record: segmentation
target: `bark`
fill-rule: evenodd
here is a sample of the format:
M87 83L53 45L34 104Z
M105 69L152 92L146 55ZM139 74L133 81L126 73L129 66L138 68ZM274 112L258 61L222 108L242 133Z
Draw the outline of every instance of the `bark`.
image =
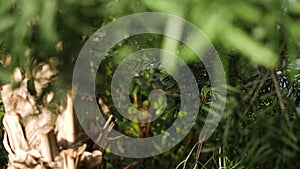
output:
M32 168L36 169L51 168L67 169L84 168L90 169L99 168L102 160L102 152L95 148L90 151L86 150L87 145L83 139L78 139L78 134L83 131L75 127L80 126L76 120L73 105L73 100L71 92L66 95L64 106L59 107L57 112L52 112L48 107L55 94L54 91L44 94L43 103L37 103L37 98L41 96L44 90L51 82L56 73L48 64L41 64L34 74L34 77L30 77L19 68L15 69L12 76L15 82L19 83L19 87L14 87L13 83L1 86L1 96L5 110L5 114L3 119L3 123L5 130L3 143L5 148L8 153L8 169L23 169ZM32 95L28 90L27 84L30 78L34 78L34 84L36 95ZM111 118L102 130L102 133L108 133L114 125ZM106 139L101 133L98 140L105 141Z

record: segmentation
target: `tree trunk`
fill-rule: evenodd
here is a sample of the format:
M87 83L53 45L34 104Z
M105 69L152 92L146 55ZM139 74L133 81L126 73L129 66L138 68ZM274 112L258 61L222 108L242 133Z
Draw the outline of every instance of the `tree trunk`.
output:
M57 112L52 112L48 107L55 94L54 90L44 95L42 103L38 103L37 99L42 95L43 89L49 85L53 76L55 75L55 70L51 69L48 64L42 64L34 75L34 85L36 94L32 95L28 90L27 84L31 77L30 77L19 68L15 69L12 76L14 81L19 84L17 88L12 84L8 84L1 86L1 96L5 110L5 114L3 119L3 123L5 130L3 143L5 148L8 153L8 169L22 169L33 168L37 169L48 168L71 169L80 168L99 168L102 160L102 152L96 149L89 151L86 150L87 145L82 138L78 140L78 134L83 131L75 126L80 126L75 117L73 106L73 97L70 90L67 94L63 106L58 107ZM107 123L112 123L112 121L107 121ZM112 130L110 128L103 130Z

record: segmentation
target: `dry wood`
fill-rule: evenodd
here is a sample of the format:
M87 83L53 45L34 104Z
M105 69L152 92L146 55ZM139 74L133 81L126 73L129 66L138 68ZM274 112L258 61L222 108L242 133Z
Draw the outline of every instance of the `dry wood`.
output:
M5 130L3 143L5 148L9 155L8 160L8 169L27 169L32 168L37 169L52 168L67 169L84 168L89 169L98 168L102 160L102 152L97 149L95 149L90 152L86 150L87 145L82 140L78 139L78 134L83 131L78 130L79 123L76 121L75 114L73 107L73 100L71 92L67 93L64 106L61 107L62 112L52 112L47 107L55 95L55 90L46 94L43 103L37 104L37 98L41 96L44 88L48 86L56 72L49 64L42 64L35 72L33 77L29 77L21 68L16 68L13 72L13 79L20 84L16 89L10 84L3 85L0 92L5 110L5 114L3 119L3 123ZM114 123L111 116L99 135L98 142L105 142L107 135L114 125ZM36 92L36 95L31 95L27 87L28 81L33 78Z

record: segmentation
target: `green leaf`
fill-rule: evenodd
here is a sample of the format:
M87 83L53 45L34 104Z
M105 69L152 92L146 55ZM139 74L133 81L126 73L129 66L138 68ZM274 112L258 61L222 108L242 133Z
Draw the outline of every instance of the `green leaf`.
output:
M293 3L291 1L288 5L288 11L295 14L300 14L300 1L296 2Z
M261 20L261 11L249 3L250 2L244 1L240 1L235 3L234 4L230 9L235 14L235 18L239 18L243 21L247 22L251 24L255 23Z
M55 29L55 16L57 9L57 4L56 0L52 0L50 1L43 1L43 8L40 19L40 27L43 37L48 41L53 42L57 40L57 35Z
M298 22L291 22L291 21L285 24L289 24L287 25L286 25L290 34L290 35L293 39L300 40L300 23Z
M157 0L153 0L151 1L145 0L142 1L149 7L157 11L169 13L174 14L178 16L181 16L183 12L184 1L172 0L163 0L165 1Z
M257 41L256 41L252 38L246 33L241 30L238 29L227 25L226 29L223 34L224 42L224 43L228 43L228 44L236 49L246 57L255 63L266 66L267 67L274 67L278 61L278 57L273 51Z
M11 1L7 0L4 0L0 1L0 15L4 14L5 13L8 11L9 11L10 8L12 8L13 4Z
M14 26L16 22L16 18L13 16L9 16L10 15L6 16L1 16L0 21L0 33L1 33L7 30L8 29L9 29L13 26Z

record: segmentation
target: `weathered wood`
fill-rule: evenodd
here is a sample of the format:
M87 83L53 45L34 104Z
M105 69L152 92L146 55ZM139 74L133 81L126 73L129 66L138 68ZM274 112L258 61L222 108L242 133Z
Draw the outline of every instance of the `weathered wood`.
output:
M41 64L39 68L35 71L34 77L30 77L20 68L16 68L13 73L13 79L20 84L16 89L10 84L3 85L0 92L5 110L5 114L3 119L3 123L5 130L3 143L5 148L9 155L8 160L8 169L16 169L20 168L25 169L33 168L37 169L52 168L67 169L84 168L89 169L98 168L102 160L102 152L97 149L97 146L90 152L86 150L87 145L84 141L79 139L78 134L84 132L78 130L79 123L76 121L72 96L71 92L67 93L64 104L60 108L61 112L52 112L47 107L55 95L55 90L46 94L43 103L37 104L37 98L41 96L44 88L48 86L56 72L48 64ZM114 125L111 116L99 136L99 143L106 140L107 135ZM34 78L34 84L37 95L31 95L27 87L28 82L30 78Z

